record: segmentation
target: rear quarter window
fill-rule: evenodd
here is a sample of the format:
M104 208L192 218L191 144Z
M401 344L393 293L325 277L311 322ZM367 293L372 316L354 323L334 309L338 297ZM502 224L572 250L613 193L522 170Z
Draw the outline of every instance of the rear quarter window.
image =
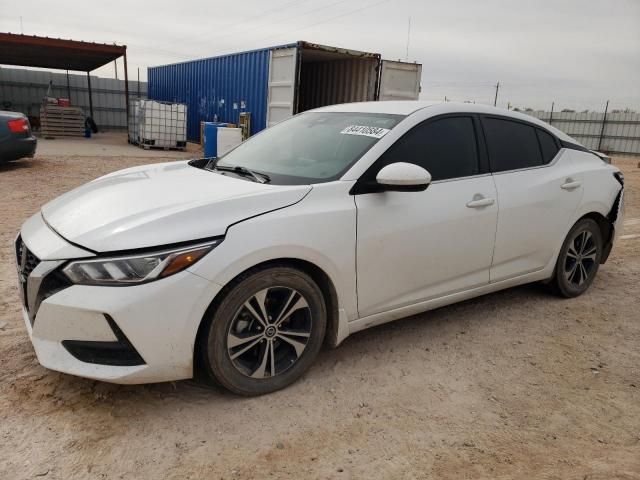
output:
M547 132L539 129L538 128L537 133L540 145L542 151L543 163L548 164L554 159L557 154L559 150L558 144L553 136Z

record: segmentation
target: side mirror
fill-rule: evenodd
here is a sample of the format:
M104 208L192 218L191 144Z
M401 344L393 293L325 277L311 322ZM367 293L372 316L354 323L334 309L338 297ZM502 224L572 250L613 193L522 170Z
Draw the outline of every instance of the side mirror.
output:
M426 190L431 182L431 175L427 170L417 165L404 162L397 162L386 166L379 171L376 177L377 183L382 186L388 191L397 191L414 192Z

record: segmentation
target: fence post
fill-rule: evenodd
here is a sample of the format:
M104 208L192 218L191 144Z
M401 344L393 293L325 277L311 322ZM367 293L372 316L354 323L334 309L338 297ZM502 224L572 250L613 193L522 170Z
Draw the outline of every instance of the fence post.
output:
M607 100L603 119L601 132L598 145L598 151L601 151L601 148L605 130L606 121L608 110L609 100Z

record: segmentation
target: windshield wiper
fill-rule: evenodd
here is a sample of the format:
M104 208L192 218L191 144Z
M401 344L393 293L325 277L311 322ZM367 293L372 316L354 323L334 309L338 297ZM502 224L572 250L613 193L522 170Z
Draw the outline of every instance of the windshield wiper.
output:
M231 166L219 165L216 163L207 166L206 168L209 170L215 170L229 172L247 176L252 178L255 182L260 183L267 183L271 181L270 177L266 174L259 172L254 171L243 166Z

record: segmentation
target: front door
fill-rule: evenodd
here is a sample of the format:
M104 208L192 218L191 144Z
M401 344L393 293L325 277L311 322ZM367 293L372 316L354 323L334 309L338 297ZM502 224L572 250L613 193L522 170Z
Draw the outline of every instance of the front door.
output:
M445 116L429 120L413 128L393 145L363 176L364 181L374 178L383 166L396 162L410 162L426 168L432 175L433 182L424 192L385 192L356 195L357 217L357 271L359 316L363 317L488 284L494 244L498 209L493 178L481 166L476 135L477 124L471 116Z

